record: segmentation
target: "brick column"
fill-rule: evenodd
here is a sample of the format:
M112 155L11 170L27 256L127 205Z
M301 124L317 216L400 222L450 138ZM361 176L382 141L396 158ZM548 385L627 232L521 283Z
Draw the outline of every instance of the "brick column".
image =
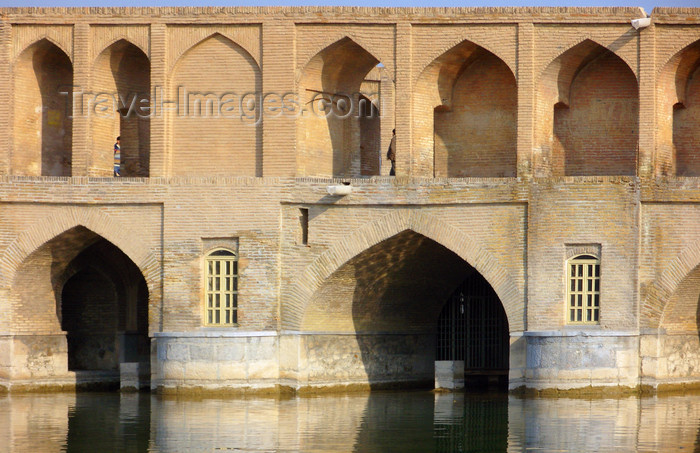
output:
M290 101L295 95L295 69L294 62L295 48L295 26L292 20L270 18L263 22L262 37L262 93L268 100L261 105L263 146L262 161L262 176L296 176L296 119L295 112L269 110L281 107L281 97L288 93Z
M394 80L395 74L389 74L385 71L381 71L380 94L380 118L381 142L380 149L381 175L385 176L389 175L391 166L390 162L385 158L392 138L392 131L395 127L395 99Z
M411 76L412 72L412 28L410 22L403 21L396 24L396 48L395 63L396 73L395 77L396 85L395 107L397 138L396 143L396 157L397 176L409 176L413 174L412 143L412 101L413 97Z
M167 147L165 131L166 127L166 116L162 109L162 102L167 100L166 72L167 74L166 59L167 32L165 24L157 23L151 25L150 35L151 89L151 108L152 115L150 121L150 160L149 177L162 177L167 176L169 172Z
M72 134L72 176L83 176L91 174L91 157L89 113L82 109L86 106L80 104L81 97L77 96L73 105ZM73 91L90 91L90 70L91 66L90 55L91 42L89 38L90 32L89 23L78 23L74 26L73 35Z
M518 100L517 115L517 177L532 176L532 160L534 129L535 99L534 60L534 25L530 23L519 23L518 27L517 70L517 96Z
M638 175L643 178L652 178L656 175L655 162L655 153L656 149L655 136L655 125L656 119L655 115L656 103L655 74L655 29L654 24L638 31L640 35L639 44L639 105L639 135Z
M11 24L3 21L0 25L0 175L9 174L10 169L11 136L13 128L11 111L12 99L11 55Z

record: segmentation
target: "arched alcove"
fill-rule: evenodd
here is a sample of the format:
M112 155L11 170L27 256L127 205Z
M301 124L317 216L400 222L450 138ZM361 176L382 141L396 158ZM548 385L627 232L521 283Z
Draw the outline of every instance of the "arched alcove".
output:
M260 69L252 56L240 46L217 32L197 44L180 57L169 78L169 97L178 100L179 111L169 113L169 137L170 173L174 175L207 176L262 176L262 131L261 104L262 78Z
M656 149L657 173L664 175L689 176L700 176L700 158L697 151L700 140L700 41L696 41L673 56L664 66L659 75L657 86L657 118Z
M383 76L386 70L373 55L351 39L346 37L330 45L311 58L304 68L298 86L298 93L304 113L298 119L297 149L298 157L297 173L301 176L354 177L378 175L381 160L381 126L380 115L383 92L392 88L386 85L393 85L390 78Z
M43 39L26 48L17 58L14 65L14 118L11 174L35 176L70 176L72 161L72 100L73 68L69 57L57 46L47 39Z
M537 89L535 151L535 172L540 175L571 176L600 175L636 175L638 136L638 85L634 73L622 59L610 50L590 40L585 40L558 56L542 73Z
M125 40L119 40L104 50L95 61L92 83L92 91L103 103L100 107L108 107L107 111L101 112L96 109L90 110L93 159L89 173L102 176L111 176L113 172L113 150L116 137L121 137L121 176L148 176L150 161L150 84L150 61L140 48Z
M414 165L420 175L442 177L512 177L516 175L517 157L516 153L517 87L515 78L509 67L497 56L480 46L469 41L463 41L438 57L425 68L417 80L414 95Z

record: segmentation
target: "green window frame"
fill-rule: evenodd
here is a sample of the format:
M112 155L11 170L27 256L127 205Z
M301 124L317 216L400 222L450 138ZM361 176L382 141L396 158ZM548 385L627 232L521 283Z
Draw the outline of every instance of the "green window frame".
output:
M236 326L238 321L238 254L226 249L218 249L209 253L205 258L205 303L204 324L208 326Z
M599 324L600 310L600 260L594 256L588 255L579 255L568 260L567 265L567 315L566 319L568 324Z

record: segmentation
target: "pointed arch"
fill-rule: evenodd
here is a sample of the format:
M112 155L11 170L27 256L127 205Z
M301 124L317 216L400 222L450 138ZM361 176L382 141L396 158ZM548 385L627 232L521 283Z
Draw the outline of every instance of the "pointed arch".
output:
M297 149L299 154L297 172L301 176L344 177L374 176L380 165L362 166L363 161L376 160L378 165L382 121L377 116L365 118L360 110L360 98L363 86L367 86L367 77L380 62L376 57L348 36L344 37L324 47L307 62L300 73L297 85L299 99L307 113L298 116ZM387 88L383 84L393 85L390 79L376 81L380 92ZM374 154L373 159L363 155L363 149ZM367 168L374 168L374 174L367 174Z
M47 37L33 43L21 52L14 64L13 77L13 143L10 162L12 174L35 176L70 176L72 171L72 96L63 93L70 92L73 81L73 65L67 53L52 40Z
M49 216L31 226L18 235L15 239L5 250L0 259L0 287L9 287L23 261L44 244L65 232L77 227L83 227L110 242L124 252L139 268L147 282L151 299L160 297L160 287L161 273L159 252L149 245L139 240L139 234L107 214L96 209L89 209L72 206L65 208L61 213Z
M362 227L345 239L338 241L306 267L290 292L288 302L282 306L282 327L286 329L300 329L307 306L315 293L330 276L344 264L370 247L409 229L432 240L453 252L477 270L491 285L503 304L511 331L522 331L525 327L525 313L523 296L503 263L463 232L433 216L413 211L411 212L395 212Z
M562 52L545 67L538 80L536 95L535 173L543 175L568 176L603 175L636 175L639 110L637 77L627 62L614 52L587 37Z
M464 39L440 54L427 65L419 75L415 84L413 108L413 167L421 177L516 177L517 159L516 143L517 133L517 83L515 75L505 61L489 50L471 41Z
M172 131L169 135L168 158L169 173L174 176L262 176L262 122L259 96L262 91L262 76L260 67L248 51L229 38L218 32L209 35L182 54L176 63L169 77L169 99L177 99L180 108L177 113L169 112L167 116ZM208 159L200 159L205 153ZM217 65L209 64L216 59ZM206 67L206 73L201 72Z
M139 49L150 62L150 53L148 48L142 43L138 42L130 37L125 33L120 33L119 35L115 36L106 42L102 43L101 48L96 49L94 54L96 56L93 62L97 60L107 49L111 47L115 44L121 41L125 41L126 43L130 44Z
M150 156L150 121L148 117L150 101L150 60L144 51L127 39L117 39L97 56L93 64L91 83L91 91L95 93L105 93L113 96L109 111L105 114L90 115L90 123L92 144L89 174L97 176L112 176L114 169L113 146L117 137L121 137L121 176L134 177L145 177L149 176Z
M549 62L541 67L539 72L536 77L536 81L539 81L550 66L561 57L580 45L591 46L593 47L598 46L612 53L623 61L628 68L635 76L637 79L637 74L634 68L634 62L630 61L627 56L619 53L612 47L591 36L588 35L584 36L580 36L562 46L560 51L553 56Z
M348 33L342 32L329 35L325 35L323 41L317 43L309 50L307 58L299 62L298 66L299 70L296 79L298 85L303 75L304 70L314 58L332 46L340 42L347 40L354 42L378 62L385 64L389 72L392 81L394 80L393 65L389 58L382 55L377 51L373 50L371 43L354 33Z
M664 175L687 176L700 176L700 163L697 159L697 148L700 141L697 118L700 113L700 38L679 50L661 68L657 77L656 140L656 173Z
M499 59L507 66L514 77L516 77L516 70L499 51L489 44L470 36L464 36L452 41L452 42L437 49L431 49L430 55L424 58L425 63L419 67L415 73L413 83L417 83L418 80L428 68L432 64L439 58L453 49L456 48L464 43L470 43L484 49Z
M648 289L642 304L643 309L641 318L646 327L654 328L658 328L660 325L669 305L669 301L678 293L679 289L683 284L700 266L700 241L696 241L685 247L676 257L672 259L658 278L652 282Z
M45 41L53 45L59 49L66 57L72 64L73 62L72 54L71 50L67 48L58 40L47 34L45 34L38 37L25 45L15 54L14 63L16 63L19 59L27 50L43 41Z
M220 31L216 31L211 33L195 42L184 50L173 60L170 73L172 74L183 59L189 53L194 49L195 49L205 42L218 37L229 42L246 55L249 59L253 61L258 70L260 70L260 64L252 53L232 37L228 36L228 34Z

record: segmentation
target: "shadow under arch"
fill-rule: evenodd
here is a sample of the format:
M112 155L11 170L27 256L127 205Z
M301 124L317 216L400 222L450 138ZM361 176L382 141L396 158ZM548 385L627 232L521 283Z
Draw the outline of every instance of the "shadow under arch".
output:
M464 232L433 216L415 211L409 212L396 211L362 227L347 237L338 241L305 269L289 293L288 302L281 307L281 324L283 329L294 330L301 329L309 301L328 278L344 264L367 249L406 230L410 230L432 240L453 252L477 270L490 283L503 305L511 331L521 331L525 329L525 316L524 297L504 264L490 252L473 240Z
M298 162L297 173L301 176L346 177L372 176L380 173L377 165L363 167L363 161L377 160L381 153L381 135L387 131L380 131L381 123L379 115L365 112L361 101L363 96L383 101L381 92L388 89L384 84L393 85L391 76L377 58L350 37L346 36L322 49L309 60L303 68L298 83L298 95L303 113L298 118L297 136ZM378 93L366 93L374 90Z
M262 176L262 108L259 97L262 90L262 71L256 60L244 47L223 34L215 32L197 42L179 57L168 76L168 92L171 99L177 99L181 110L167 114L167 120L171 128L167 161L168 173L174 176ZM207 67L207 77L202 76L203 67ZM200 159L205 150L208 159ZM216 60L217 64L212 65L211 60Z
M88 209L80 207L68 207L53 215L48 216L23 231L6 249L0 259L0 287L10 288L22 263L33 253L51 240L65 232L78 227L82 227L116 245L138 268L144 277L148 287L149 303L153 308L149 313L149 326L160 326L162 322L161 305L161 261L159 249L142 241L139 234L107 214L95 209Z
M324 332L327 347L307 352L310 363L325 363L328 369L338 372L338 364L326 356L336 357L345 353L352 357L347 373L349 381L365 379L372 386L394 385L429 386L434 382L438 332L438 318L457 287L469 293L471 285L463 284L474 279L478 272L453 251L431 239L411 230L405 230L368 248L345 263L327 278L311 299L302 324L302 332ZM508 362L483 355L497 355L494 348L474 348L475 359L468 367L480 375L488 368L487 363L499 363L498 373L507 372ZM455 341L468 347L489 342L492 333L479 328L463 339ZM467 317L475 321L482 316L470 308L470 302L481 305L477 309L487 309L486 305L494 302L482 298L483 294L466 294L468 309ZM497 327L499 343L504 335L507 349L508 325ZM504 317L500 301L496 300L498 308ZM457 357L448 360L465 360Z
M535 173L542 176L635 175L637 171L638 125L639 109L637 77L626 61L611 50L590 39L585 39L560 54L543 70L537 83L536 99L537 125L535 136Z
M119 383L120 364L127 362L143 364L137 368L147 377L150 360L149 319L149 290L144 274L126 254L111 242L87 228L79 225L67 229L43 243L22 259L11 281L9 294L10 306L3 309L10 309L12 334L22 337L32 352L25 357L20 354L13 358L13 363L19 371L26 368L32 377L39 379L46 377L66 378L69 371L75 372L75 385L115 385ZM51 357L40 360L41 366L36 363L40 356Z
M510 67L494 53L468 40L463 40L437 57L425 67L416 80L414 93L413 166L421 176L452 177L512 177L516 175L517 159L516 143L517 111L517 84L515 76Z

